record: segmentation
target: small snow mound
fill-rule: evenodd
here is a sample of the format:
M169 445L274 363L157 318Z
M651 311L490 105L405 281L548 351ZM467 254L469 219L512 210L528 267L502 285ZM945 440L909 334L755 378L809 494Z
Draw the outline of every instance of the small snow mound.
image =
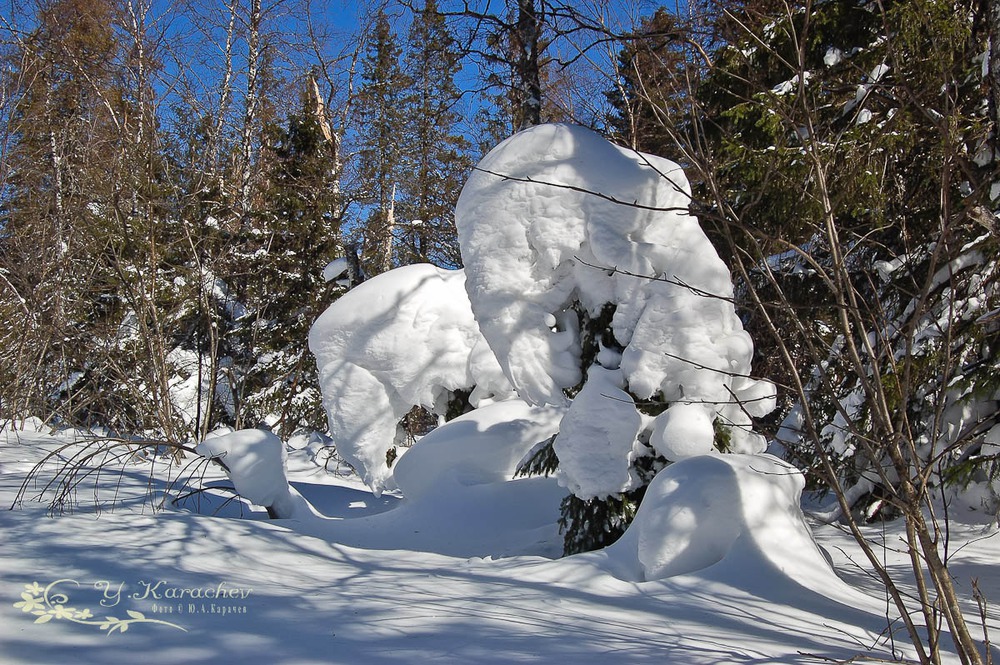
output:
M707 408L699 404L675 403L668 408L655 422L650 440L652 447L670 461L679 461L685 458L708 454L713 451L715 433L711 414Z
M620 540L608 549L609 555L619 562L631 561L638 579L654 580L700 571L732 557L748 557L750 552L791 576L807 575L811 580L798 580L810 588L838 582L828 562L813 540L798 503L805 480L797 469L770 455L713 454L688 458L667 467L651 482L633 522Z
M397 460L394 475L397 485L407 499L417 500L436 491L440 492L456 485L465 486L483 485L511 480L521 459L537 444L557 433L564 410L556 407L535 407L515 399L484 406L457 418L429 433Z

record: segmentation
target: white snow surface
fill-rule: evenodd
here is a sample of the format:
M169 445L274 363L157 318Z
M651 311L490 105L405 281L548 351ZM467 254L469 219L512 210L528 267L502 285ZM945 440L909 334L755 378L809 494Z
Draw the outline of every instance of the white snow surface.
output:
M121 475L107 469L79 488L74 514L50 517L45 504L28 501L0 514L0 657L5 665L210 664L232 662L260 665L571 662L585 665L609 663L800 663L914 657L897 631L894 651L886 633L886 606L856 544L836 527L806 524L795 504L802 476L769 456L702 456L676 463L658 476L627 535L610 549L558 559L558 502L564 492L550 479L477 478L474 483L444 482L448 445L417 466L436 476L415 499L387 492L377 499L357 479L327 474L312 439L287 447L290 484L317 509L276 521L244 502L231 503L227 493L201 492L158 512L150 509L165 492L182 496L177 467L160 458L126 462ZM553 413L509 402L449 423L455 443L510 446L510 459L555 422ZM950 568L963 597L970 598L973 578L987 598L1000 597L998 527L956 523L952 522ZM0 436L0 501L10 506L27 473L45 452L67 445L71 439L23 431ZM910 594L900 524L864 529ZM226 478L212 469L188 471L210 485ZM53 463L29 486L29 500L60 464ZM109 618L133 620L125 633L100 627ZM506 427L515 413L533 423L523 428ZM974 626L979 621L972 601L964 606ZM991 633L1000 628L994 611L986 616ZM942 640L945 661L954 661L946 635ZM231 438L248 444L249 434Z
M0 424L0 435L7 434L15 434L16 432L39 433L46 433L50 432L51 428L44 424L42 420L36 417L29 417L19 420L15 419L11 421Z
M370 279L336 300L315 322L309 335L309 348L315 356L331 434L340 454L361 474L365 482L376 492L395 487L385 453L402 440L396 424L414 406L422 406L443 415L450 390L473 389L470 401L473 405L510 395L511 390L475 322L464 287L464 273L421 264L399 268Z

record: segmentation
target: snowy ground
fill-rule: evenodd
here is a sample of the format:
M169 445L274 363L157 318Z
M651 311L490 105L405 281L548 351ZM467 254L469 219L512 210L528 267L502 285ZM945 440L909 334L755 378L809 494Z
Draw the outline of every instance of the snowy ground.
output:
M563 491L547 479L441 485L415 501L388 493L377 499L357 480L327 473L319 467L318 445L301 440L288 455L288 474L294 488L325 516L269 521L261 509L232 501L214 515L225 495L201 494L179 507L153 512L147 496L159 496L170 474L161 461L150 483L147 463L127 466L123 476L103 475L97 480L104 509L94 512L94 481L81 484L75 513L50 518L44 504L26 502L18 509L0 511L0 663L374 663L633 663L818 662L859 656L892 657L886 634L886 604L863 569L850 562L862 560L851 540L832 527L815 528L815 536L842 576L870 596L825 579L815 565L795 565L793 556L775 557L748 547L703 570L659 581L629 582L614 551L558 559L557 506ZM993 566L1000 548L995 528L957 527L954 570L965 590L975 577L987 598L1000 598L1000 578ZM32 464L65 439L22 433L0 442L0 499L9 507ZM41 598L39 608L23 605L30 598ZM991 610L993 631L1000 622Z

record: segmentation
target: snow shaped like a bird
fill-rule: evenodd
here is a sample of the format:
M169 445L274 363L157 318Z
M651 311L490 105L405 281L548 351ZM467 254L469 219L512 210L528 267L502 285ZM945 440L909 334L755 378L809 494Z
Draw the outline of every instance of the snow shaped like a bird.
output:
M443 414L450 391L474 389L469 400L474 406L487 399L508 396L511 390L475 322L464 287L465 274L460 270L445 270L425 263L398 268L370 279L338 299L317 319L310 331L309 347L316 358L324 404L336 449L376 493L393 486L392 470L385 454L398 442L397 422L414 406L422 406Z
M632 489L639 480L629 471L634 457L642 452L641 438L670 461L711 451L717 423L728 428L732 452L753 453L765 450L764 438L752 432L751 419L774 409L774 388L769 382L750 379L753 345L735 312L730 273L689 210L690 187L680 167L669 160L618 147L585 128L556 124L533 127L504 141L483 159L462 191L455 215L472 309L507 378L522 398L533 404L568 404L567 389L581 388L560 427L555 449L560 461L561 480L580 498L600 497ZM618 349L602 348L593 367L582 366L581 310L594 321L610 308L614 312L610 327ZM654 424L638 418L632 396L672 405ZM589 391L583 378L601 383ZM620 426L594 425L597 418Z

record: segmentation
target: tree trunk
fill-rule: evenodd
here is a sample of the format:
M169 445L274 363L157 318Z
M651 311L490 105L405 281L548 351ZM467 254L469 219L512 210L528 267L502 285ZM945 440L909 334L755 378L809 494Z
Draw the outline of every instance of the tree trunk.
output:
M516 129L520 130L541 124L541 91L539 53L540 19L534 0L518 0L518 18L516 26L517 60L515 73L518 98L516 111L517 115Z
M990 115L993 125L993 135L992 140L993 158L996 162L1000 156L1000 0L986 0L988 27L990 41L988 81L990 92L989 98L990 102L989 107Z
M253 134L256 121L260 94L258 77L260 72L260 36L262 20L261 0L252 0L248 24L247 85L246 102L242 135L241 154L242 160L238 209L241 215L241 223L245 223L251 210L251 188L253 172L252 158L253 154Z

